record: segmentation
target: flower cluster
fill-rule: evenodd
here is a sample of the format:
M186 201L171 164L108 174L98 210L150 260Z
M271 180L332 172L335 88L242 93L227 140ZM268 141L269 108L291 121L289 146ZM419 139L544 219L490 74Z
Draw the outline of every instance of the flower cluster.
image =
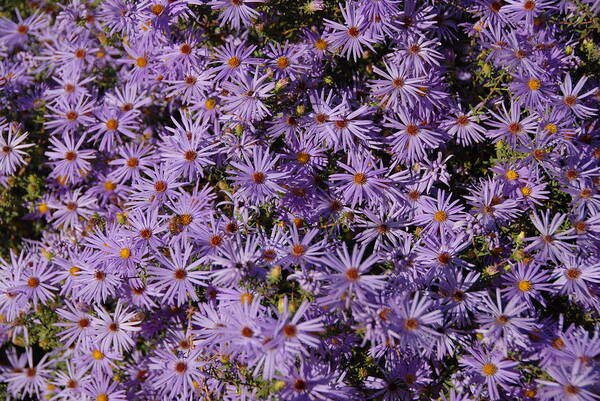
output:
M600 195L599 56L589 53L590 38L576 37L576 26L600 33L600 3L596 0L347 0L343 3L314 0L304 5L278 0L72 0L61 5L43 1L5 11L0 20L0 185L6 195L43 177L41 193L17 199L26 212L15 217L38 228L33 238L20 238L19 249L0 248L0 340L5 360L0 375L8 397L72 401L171 400L548 400L591 401L600 398Z

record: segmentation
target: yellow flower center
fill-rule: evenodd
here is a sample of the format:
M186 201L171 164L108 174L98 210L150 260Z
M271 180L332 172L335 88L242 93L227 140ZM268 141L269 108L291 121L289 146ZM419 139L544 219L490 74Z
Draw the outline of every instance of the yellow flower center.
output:
M530 79L528 82L528 88L533 91L538 90L541 88L541 81L537 79Z
M532 188L527 186L520 188L522 195L525 196L530 196L532 193Z
M304 152L299 152L297 155L297 159L296 159L299 163L304 164L308 163L310 159L310 155L308 153Z
M121 248L120 252L119 253L120 258L125 259L126 259L130 258L131 254L131 250L128 248Z
M75 266L72 266L69 270L69 274L74 277L78 276L81 269Z
M434 220L439 223L441 223L447 220L447 213L443 211L436 211L434 214Z
M487 363L483 365L482 370L483 374L487 376L491 376L495 375L497 371L497 367L493 364L491 363Z
M96 401L108 401L108 396L106 394L102 393L96 396Z
M139 68L143 68L147 66L148 61L146 58L142 57L138 57L136 60L136 64Z
M110 180L106 180L104 184L104 189L109 192L112 191L114 191L117 185L112 181Z
M320 38L316 40L314 44L315 48L322 51L327 49L327 43L324 39Z
M240 297L240 301L242 304L246 304L248 305L252 302L253 298L253 295L250 293L243 293Z
M367 183L367 178L366 174L362 173L356 173L354 176L354 183L359 185L363 185Z
M234 56L230 58L229 58L227 62L227 65L231 68L236 68L241 64L241 60L238 57Z
M48 212L49 209L47 204L45 203L40 203L42 204L38 205L38 211L43 214Z
M287 68L289 65L289 61L287 57L283 56L282 56L278 58L277 59L276 63L278 68L283 69Z
M530 281L526 280L520 280L517 285L519 290L523 292L527 292L531 290L533 286L532 285Z
M508 180L515 180L519 178L519 174L515 171L513 170L509 170L507 171L506 171L505 175Z
M104 357L103 353L99 350L95 350L92 352L92 356L94 360L100 360L104 358Z
M558 132L558 128L556 124L552 123L549 123L544 127L545 131L546 131L551 134L555 134Z
M207 99L204 104L204 105L207 110L211 110L215 108L217 102L213 99Z
M153 14L157 16L161 14L164 11L165 7L161 4L153 4L150 8L150 10Z
M115 130L119 127L118 122L116 119L110 119L106 121L106 128L109 130Z

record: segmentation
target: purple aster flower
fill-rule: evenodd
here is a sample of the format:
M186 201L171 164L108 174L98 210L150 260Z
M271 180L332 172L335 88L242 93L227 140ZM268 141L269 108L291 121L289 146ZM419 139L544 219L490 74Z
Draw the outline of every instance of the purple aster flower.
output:
M316 236L320 233L318 229L312 229L305 233L301 240L298 228L293 224L287 243L287 251L284 257L281 260L277 261L285 266L296 265L304 266L309 263L314 264L319 264L324 253L324 240L316 240Z
M384 63L386 71L383 71L377 67L373 67L373 71L385 79L377 79L370 82L371 89L374 96L380 99L381 104L393 110L399 110L402 105L414 106L418 100L418 96L423 93L420 88L424 83L421 78L416 78L410 75L408 70L401 66L397 66L393 64Z
M75 70L66 70L58 77L53 77L54 80L58 85L55 89L46 89L45 94L49 99L53 100L59 97L63 98L70 103L75 102L81 98L85 98L89 93L85 85L94 80L93 77L82 77L81 71Z
M210 72L203 71L198 67L192 67L182 72L182 75L175 78L161 81L168 85L166 89L166 96L170 98L173 97L178 97L185 103L194 103L195 99L205 97L207 91L211 89L212 84L211 80L212 76Z
M519 374L512 369L517 366L519 362L504 359L502 355L497 352L491 351L492 352L474 348L468 348L469 356L463 356L460 360L460 364L476 375L481 382L486 386L490 399L495 400L501 399L498 389L500 387L505 390L510 390L510 384L516 384Z
M353 300L355 296L359 302L365 302L368 297L385 286L383 275L372 275L366 274L379 260L379 255L370 255L364 260L362 260L367 247L358 246L353 248L351 256L345 243L341 249L336 250L336 256L328 256L324 257L323 262L335 272L327 275L325 279L330 281L331 293L322 301L336 302L343 301L347 308Z
M260 13L248 5L252 3L261 3L265 0L237 0L233 1L227 0L210 0L209 4L213 10L219 10L219 17L220 25L223 26L229 24L235 29L239 31L242 26L246 27L250 25L253 19L257 18ZM206 1L200 0L189 0L188 4L199 4L204 5Z
M171 399L178 396L189 398L193 394L197 384L203 382L203 375L199 368L204 364L199 359L199 349L185 354L175 354L168 350L159 350L151 360L149 366L154 377L154 384L161 394L166 398Z
M427 70L439 66L440 61L443 57L435 48L441 44L437 41L429 39L423 35L408 35L399 48L394 54L394 61L408 71L415 71L417 75L421 76L425 74Z
M195 286L205 286L206 273L197 269L201 266L201 260L191 261L192 252L192 248L186 241L183 246L177 240L171 249L171 254L168 258L158 253L157 257L162 266L160 267L150 267L148 270L151 282L157 283L158 287L165 290L162 297L165 302L179 306L183 305L188 299L198 300Z
M92 376L92 380L84 385L83 392L86 396L96 400L107 401L127 401L126 395L124 390L119 388L119 383L110 379L108 376L100 374Z
M507 0L507 4L504 5L501 10L502 14L506 15L511 20L517 22L525 20L528 25L533 25L535 17L536 18L547 9L553 6L554 0L543 1L545 0Z
M209 142L204 134L207 126L201 126L198 131L189 131L185 133L179 130L175 135L165 138L165 142L161 147L161 159L171 168L178 173L182 174L186 179L192 179L204 176L204 168L215 163L209 157L217 152L215 149L218 145Z
M131 179L133 181L138 181L141 177L141 172L148 174L152 165L153 159L152 149L149 147L142 144L135 145L131 144L126 144L118 148L120 158L110 161L109 165L118 167L111 171L108 177L117 182L125 182Z
M469 111L468 113L463 113L461 109L459 109L454 114L453 118L448 119L443 122L443 126L452 137L455 137L458 143L464 146L469 146L475 143L483 142L484 137L481 135L486 133L485 129L477 123L477 118L473 115L473 111Z
M451 201L451 194L439 189L435 197L426 197L421 204L421 209L419 214L415 216L413 224L422 225L425 232L437 232L454 231L454 225L461 221L463 216L463 209L458 200Z
M388 170L383 167L377 168L375 161L371 155L363 155L356 153L351 153L348 157L348 164L338 163L347 173L331 174L330 180L337 183L337 187L344 199L344 202L349 203L352 207L363 202L363 200L367 200L371 203L375 203L383 201L381 197L388 188L389 179L382 177Z
M122 282L117 275L113 273L105 271L102 267L95 265L89 266L83 265L75 278L77 291L76 289L75 298L87 303L100 303L105 302L109 297L113 297L117 294L117 289Z
M88 127L95 122L91 115L93 106L89 96L83 94L76 99L72 101L62 98L57 98L55 102L46 108L54 114L49 114L45 116L46 120L43 127L50 129L52 134L56 134L60 133L64 136L69 133L74 133L81 125Z
M574 238L570 231L557 232L567 216L559 213L550 219L550 211L546 211L541 213L541 218L536 214L531 215L531 221L540 234L539 236L525 238L524 241L532 242L523 250L527 251L538 250L537 257L542 263L549 259L556 261L563 261L573 254L573 245L564 241Z
M496 129L488 131L487 136L491 138L494 143L504 140L513 148L520 144L526 144L529 135L535 134L536 128L535 120L538 118L533 114L521 119L521 110L519 106L512 103L508 112L503 102L500 114L490 111L491 116L496 120L488 120L487 124Z
M552 86L547 77L543 76L517 75L509 86L513 93L519 104L527 108L535 110L543 110L551 99L553 94Z
M438 292L441 299L441 310L449 314L449 318L451 322L456 322L461 328L467 325L471 322L470 311L475 310L480 303L483 295L483 291L476 291L473 289L481 274L474 272L469 272L465 275L460 269L452 269L440 279Z
M89 132L95 133L89 138L100 143L98 149L102 151L111 150L121 143L121 135L131 138L136 138L134 131L138 125L135 113L131 112L121 112L120 110L103 107L97 114L98 123L91 126Z
M352 2L346 2L345 9L340 3L339 7L344 20L344 24L325 19L326 26L334 31L326 36L327 41L331 43L332 47L340 50L341 54L347 58L355 61L363 54L363 46L365 46L374 52L373 44L379 39L373 37L369 27L369 23L358 7Z
M406 114L402 109L395 115L400 119L398 120L388 117L384 125L387 127L397 131L390 137L391 148L398 160L404 163L412 163L421 160L426 157L428 150L437 148L443 142L443 136L426 125L415 115Z
M96 311L98 316L93 318L94 334L94 341L98 343L102 350L113 349L120 353L131 349L134 344L132 337L133 332L140 331L139 322L136 318L136 312L128 311L121 301L119 300L112 314L108 312L100 305Z
M236 197L249 200L256 203L263 203L274 197L277 192L283 192L283 188L277 183L288 175L284 172L278 172L275 166L279 159L279 155L272 158L268 150L256 147L253 153L252 159L244 157L243 162L232 162L231 164L236 170L231 171L233 182L241 186L236 193Z
M50 377L53 361L50 357L50 354L45 354L39 362L35 365L33 364L31 351L27 352L27 367L6 374L6 384L7 382L9 392L16 394L18 393L32 397L35 396L39 399L41 398L40 394L45 386Z
M277 377L284 382L284 386L279 394L284 399L292 401L323 400L332 400L347 399L349 394L341 390L333 378L331 372L319 366L313 365L308 361L300 364L299 368L290 369L287 375Z
M55 324L55 326L62 327L63 329L58 335L66 348L72 345L85 347L89 347L94 336L94 329L92 325L92 316L90 315L88 310L80 305L68 302L65 307L57 310L58 314L63 321Z
M124 113L128 112L139 113L143 107L149 105L151 101L145 92L141 90L141 87L129 81L121 88L114 88L114 93L110 92L105 95L105 101L108 106L116 106Z
M421 347L427 345L438 335L435 328L442 324L442 313L438 310L434 310L433 303L424 296L420 296L419 292L415 292L411 300L408 296L402 297L393 301L392 311L393 315L390 319L392 320L392 330L391 335L399 340L400 345L412 347L417 346Z
M541 269L540 265L534 263L527 265L525 263L519 262L516 266L512 266L511 270L504 278L506 286L502 291L508 299L519 298L527 303L530 308L534 307L532 301L534 300L545 306L546 304L541 291L547 292L553 290L553 286L549 283L550 277L547 271Z
M96 206L96 200L92 197L81 193L81 188L77 188L75 191L66 193L60 201L53 202L48 205L51 209L56 209L52 214L51 221L57 226L66 229L79 229L83 226L81 220L88 220L92 215Z
M27 132L23 133L13 125L11 123L7 131L7 138L3 134L3 129L0 128L0 172L9 176L15 173L18 167L26 163L23 156L27 154L23 149L27 149L35 144L23 143L27 138L28 134Z
M243 42L238 43L228 42L221 46L215 48L212 63L217 64L208 71L216 74L214 79L218 81L228 79L234 79L239 74L243 75L250 72L250 67L259 64L259 59L250 56L256 51L256 46L248 46Z
M86 174L91 170L91 165L89 160L94 158L94 150L80 149L86 138L83 134L76 143L72 135L66 134L62 136L62 141L55 137L49 139L53 146L45 154L53 162L49 162L53 168L50 176L57 179L63 184L75 181Z
M17 23L3 16L0 20L0 36L5 44L11 49L15 47L21 47L33 36L37 35L41 29L43 29L48 22L43 12L36 11L26 18L23 19L18 9L14 9L17 17Z
M178 181L180 177L177 172L163 164L159 165L155 163L153 171L147 171L148 177L139 179L133 187L134 189L130 196L131 201L128 203L135 208L140 208L144 207L157 208L167 200L177 196L177 189L186 184Z
M565 256L561 261L564 264L554 269L554 286L558 289L559 293L572 296L579 302L589 305L598 309L600 306L598 299L594 294L594 286L600 283L600 262L596 260L584 260L572 257Z
M565 366L555 366L548 368L548 372L553 381L545 380L537 380L538 383L542 385L540 397L544 400L554 400L559 399L569 401L592 401L600 399L600 397L595 390L599 377L592 367L583 367L573 366L569 368Z
M35 308L37 308L39 303L46 304L54 296L53 291L57 291L57 287L51 284L57 284L56 277L56 273L48 264L46 260L42 259L37 263L24 270L19 270L17 274L16 281L17 286L15 288L20 291L27 299L32 301Z
M271 114L271 113L262 100L272 96L268 93L271 92L275 86L274 82L264 83L268 76L266 73L260 73L257 66L253 76L248 73L242 74L238 74L232 82L227 81L222 84L223 88L227 90L229 94L223 98L223 111L230 113L245 121L254 121L259 120Z
M559 109L572 112L575 115L580 118L588 118L595 114L595 109L583 105L581 101L595 92L595 88L583 93L580 93L588 79L587 77L583 76L573 88L571 77L568 72L563 83L560 84L560 88L562 93L562 96L556 98L556 104Z
M534 328L534 319L527 317L521 317L523 311L527 309L527 304L522 302L522 298L515 296L503 305L500 289L496 289L496 299L495 303L489 296L482 297L482 302L479 306L480 313L477 318L481 328L479 330L484 336L484 342L502 348L507 346L518 345L524 347L528 345L527 333Z
M57 393L56 396L68 399L76 399L82 397L83 388L86 387L91 379L87 373L83 371L69 360L66 361L66 372L60 371L56 372L57 377L52 383L52 384L61 388Z

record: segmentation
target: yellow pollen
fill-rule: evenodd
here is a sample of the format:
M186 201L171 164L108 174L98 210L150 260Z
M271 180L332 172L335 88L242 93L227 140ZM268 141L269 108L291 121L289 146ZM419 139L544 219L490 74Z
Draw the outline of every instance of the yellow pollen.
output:
M42 204L38 205L38 211L43 214L48 212L49 208L47 204L45 203L40 203Z
M552 123L549 123L544 127L545 131L546 131L551 134L555 134L558 132L558 128L556 124Z
M253 299L253 295L250 293L244 293L240 295L240 303L249 305L252 301Z
M69 274L74 277L77 277L79 274L79 272L81 269L75 266L72 266L69 270Z
M136 64L139 68L143 68L147 66L148 61L146 58L142 57L138 57L136 60Z
M40 280L36 277L30 277L27 282L28 287L32 288L36 288L39 286L40 282Z
M100 360L104 358L104 357L103 353L99 350L95 350L92 352L92 356L94 360Z
M204 104L204 105L207 110L211 110L215 108L217 102L213 99L207 99Z
M315 41L314 46L317 49L322 51L327 49L328 44L327 43L324 39L320 38Z
M112 181L111 180L107 180L104 184L104 189L109 192L115 190L117 185Z
M441 223L446 221L447 219L447 213L443 211L436 211L433 217L436 222Z
M119 125L117 120L113 119L110 119L106 121L106 128L109 130L115 130L117 129Z
M164 11L165 7L161 4L153 4L150 8L150 10L153 14L157 16L161 14Z
M284 56L280 56L282 57L277 58L276 64L279 69L284 69L288 67L289 65L289 61L287 57Z
M125 259L126 259L130 258L131 254L131 250L128 248L121 248L120 252L119 253L120 258Z
M483 365L482 370L483 374L487 376L491 376L495 375L497 371L497 367L493 364L491 363L487 363Z
M520 280L517 285L519 290L523 292L527 292L531 290L533 287L530 281L526 280Z
M299 152L296 159L299 163L304 164L308 163L310 159L310 155L308 153L304 152Z
M366 174L362 173L356 173L354 176L354 183L359 185L363 185L367 183L367 178Z
M541 81L537 79L530 79L528 82L528 88L533 91L538 90L541 88Z
M241 64L241 60L238 57L234 56L230 58L229 58L227 62L227 65L231 68L236 68Z
M519 178L519 174L515 171L513 170L509 170L507 171L506 171L505 175L508 180L515 180Z
M193 220L193 216L189 214L184 214L182 215L181 216L180 221L182 225L187 226L192 223Z
M108 401L108 396L106 394L102 393L96 396L96 401Z
M523 196L530 196L532 193L532 188L527 186L525 186L520 189Z

